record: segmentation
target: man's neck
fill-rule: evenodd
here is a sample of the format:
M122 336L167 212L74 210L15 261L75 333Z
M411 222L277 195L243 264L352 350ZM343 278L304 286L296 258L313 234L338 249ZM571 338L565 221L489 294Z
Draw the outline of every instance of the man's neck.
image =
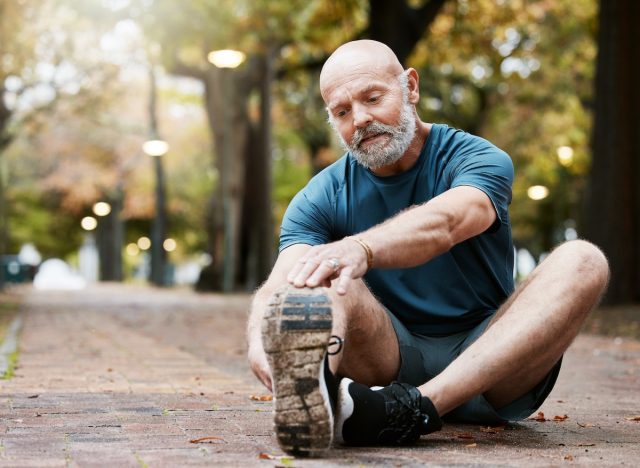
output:
M413 167L418 160L425 142L431 130L432 124L419 121L418 120L415 135L409 146L409 147L401 158L393 164L377 168L371 170L375 175L383 177L396 175L407 171Z

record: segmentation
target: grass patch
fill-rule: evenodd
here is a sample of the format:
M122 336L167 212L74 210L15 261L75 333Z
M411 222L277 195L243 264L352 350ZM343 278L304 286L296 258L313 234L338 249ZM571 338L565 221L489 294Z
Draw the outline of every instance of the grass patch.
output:
M0 344L4 341L9 327L19 311L20 303L16 297L6 293L0 293ZM7 357L8 360L6 372L0 375L1 380L7 380L13 377L18 359L18 351L16 350Z
M9 355L8 359L8 363L7 370L1 378L4 380L8 380L12 378L14 374L16 365L18 358L18 351L16 350Z
M134 452L134 455L138 464L139 467L142 468L148 468L148 465L137 452Z
M0 293L0 342L2 342L6 335L7 329L16 315L18 311L20 304L18 300L14 297L7 294Z

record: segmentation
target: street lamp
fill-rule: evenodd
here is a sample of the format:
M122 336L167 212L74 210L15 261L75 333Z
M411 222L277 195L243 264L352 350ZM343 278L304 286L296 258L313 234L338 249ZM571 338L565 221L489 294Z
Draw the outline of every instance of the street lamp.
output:
M150 139L142 144L142 149L146 155L153 156L156 180L156 190L155 194L156 208L151 231L151 271L150 278L153 283L159 286L165 286L166 253L162 247L162 243L165 238L166 224L166 203L164 174L161 157L168 152L169 146L167 142L159 138L158 129L157 106L157 82L154 68L151 63L149 70L150 87L149 92L149 131Z
M96 218L95 218L91 216L87 216L81 219L81 226L84 230L89 231L95 230L98 224Z
M111 212L111 206L109 203L103 202L98 202L93 205L93 206L92 210L95 215L101 217L108 216Z
M148 155L153 157L156 179L156 211L152 226L151 237L151 279L154 284L159 285L165 285L165 274L166 254L162 246L163 241L165 237L166 223L166 203L164 175L161 156L165 155L169 149L168 142L155 138L145 142L143 145L143 151Z
M235 50L227 49L218 50L212 51L208 54L207 58L210 63L219 68L236 68L240 65L246 60L246 56L243 52Z
M146 141L143 145L143 150L147 155L151 156L155 156L157 157L162 156L168 152L169 148L168 143L162 140L156 139Z

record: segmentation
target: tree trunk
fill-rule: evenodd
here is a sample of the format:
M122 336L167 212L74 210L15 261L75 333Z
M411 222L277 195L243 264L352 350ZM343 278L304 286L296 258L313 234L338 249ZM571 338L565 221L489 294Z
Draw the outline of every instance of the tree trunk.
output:
M8 124L11 117L11 112L6 106L4 102L4 83L2 78L0 78L0 257L8 253L7 250L9 244L8 233L8 220L5 191L6 185L5 180L6 178L3 152L9 146L11 139L7 131ZM0 291L4 286L4 269L0 263Z
M271 108L271 90L274 76L273 63L273 51L267 47L265 53L260 62L260 81L259 85L260 99L260 114L259 121L250 129L247 147L244 214L243 212L243 243L245 247L243 253L244 274L242 278L247 290L253 290L267 278L273 265L274 257L274 239L272 209L272 163Z
M443 7L447 0L432 0L425 2L423 6L416 8L411 7L406 0L400 2L385 0L370 0L368 37L386 44L394 51L400 62L404 64L418 42L424 36L425 32Z
M598 52L595 86L595 118L592 138L593 160L587 197L587 208L585 229L586 237L602 248L609 259L612 274L605 304L640 303L640 188L638 184L640 177L640 52L638 48L640 42L640 3L635 0L600 0Z
M212 285L212 289L221 289L228 293L236 288L240 255L240 225L242 217L242 205L244 193L244 180L245 174L247 134L249 123L247 108L251 77L246 74L231 70L212 68L206 72L205 80L206 96L206 107L210 129L214 139L216 150L216 166L218 174L217 195L213 220L214 246L215 250L212 254L211 277L220 280L221 284Z

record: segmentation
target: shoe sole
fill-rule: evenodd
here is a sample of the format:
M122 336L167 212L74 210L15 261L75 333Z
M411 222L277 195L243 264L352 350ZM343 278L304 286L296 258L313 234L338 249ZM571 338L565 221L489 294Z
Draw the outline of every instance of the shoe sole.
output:
M333 434L333 416L324 380L324 358L331 333L332 319L330 301L324 288L298 288L289 287L273 295L262 323L262 341L272 373L275 407L275 431L280 446L285 452L296 455L318 456L330 447Z

